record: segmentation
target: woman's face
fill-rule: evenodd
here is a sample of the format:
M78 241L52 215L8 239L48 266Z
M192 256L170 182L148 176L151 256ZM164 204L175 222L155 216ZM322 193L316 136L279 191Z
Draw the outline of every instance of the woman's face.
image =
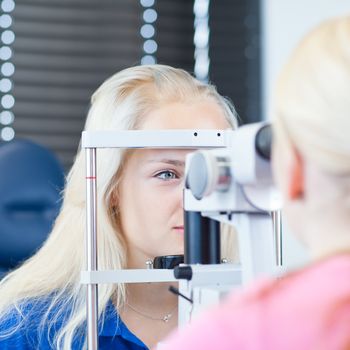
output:
M121 226L122 232L127 242L128 254L128 268L144 268L146 260L162 255L183 254L184 242L183 200L182 196L185 161L186 156L192 150L176 149L141 149L132 151L126 163L120 184L118 200ZM202 101L197 103L187 104L173 103L162 107L148 114L139 129L143 130L184 129L226 129L230 127L218 105L211 101Z

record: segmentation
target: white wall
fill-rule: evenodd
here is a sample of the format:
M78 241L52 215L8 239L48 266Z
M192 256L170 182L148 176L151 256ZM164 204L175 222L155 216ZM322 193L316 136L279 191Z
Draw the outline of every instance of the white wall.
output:
M263 81L262 88L263 92L264 118L268 119L272 111L272 90L279 72L291 52L301 38L312 28L322 21L328 18L349 14L350 16L350 0L261 0L262 14L262 52L263 68L262 66Z
M325 19L342 15L350 14L350 0L261 0L262 16L262 89L263 119L269 119L272 113L273 97L273 90L278 74L289 55L300 39L312 28ZM290 266L300 265L308 259L303 249L289 232L288 228L284 224L284 259L286 264Z

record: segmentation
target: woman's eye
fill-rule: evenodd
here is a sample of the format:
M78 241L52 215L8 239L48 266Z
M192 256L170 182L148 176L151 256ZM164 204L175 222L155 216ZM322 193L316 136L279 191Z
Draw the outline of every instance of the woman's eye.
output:
M159 173L155 176L158 178L162 180L170 180L177 179L178 177L175 172L169 171L164 171Z

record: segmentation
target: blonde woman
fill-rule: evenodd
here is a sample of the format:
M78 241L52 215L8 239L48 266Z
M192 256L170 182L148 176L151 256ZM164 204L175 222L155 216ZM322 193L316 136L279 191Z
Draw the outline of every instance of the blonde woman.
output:
M308 248L313 261L308 267L290 274L281 279L262 282L241 294L233 295L226 303L186 329L184 333L173 338L162 350L194 349L287 350L350 350L350 16L324 23L306 37L297 49L284 70L278 85L278 101L275 122L274 169L277 182L285 198L285 214L298 237Z
M80 272L84 267L85 191L85 162L84 153L79 151L67 179L62 208L49 237L40 250L19 268L8 275L0 284L0 349L86 349L86 322L85 287L80 284ZM98 163L98 249L99 269L104 270L127 268L145 268L146 261L160 255L183 254L183 224L182 193L185 156L189 150L128 150L105 149L99 150ZM86 123L85 130L105 130L220 129L235 128L237 123L234 109L212 86L201 83L182 70L160 65L129 68L116 74L106 81L93 95ZM168 283L117 285L99 285L98 299L100 315L99 332L99 349L146 349L154 345L177 326L177 298L168 291ZM163 321L165 315L169 315L167 323Z

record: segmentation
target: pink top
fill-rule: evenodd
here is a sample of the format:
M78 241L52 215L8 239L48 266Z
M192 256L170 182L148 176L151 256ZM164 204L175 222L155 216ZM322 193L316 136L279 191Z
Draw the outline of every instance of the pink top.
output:
M229 297L226 302L207 312L164 342L161 350L207 349L214 350L220 349L249 350L265 349L272 350L321 350L350 349L350 255L340 255L314 264L298 272L294 272L279 280L261 281L243 292L236 292Z

